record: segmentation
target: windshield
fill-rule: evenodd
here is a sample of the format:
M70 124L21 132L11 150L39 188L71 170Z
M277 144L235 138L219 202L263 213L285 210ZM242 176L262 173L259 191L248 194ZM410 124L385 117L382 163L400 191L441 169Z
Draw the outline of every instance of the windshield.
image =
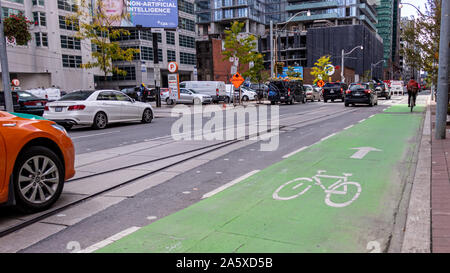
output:
M59 101L80 101L85 100L95 91L77 91L69 93L68 94L62 97Z
M194 90L190 89L188 89L189 91L195 94L198 94L198 92Z
M340 84L338 83L326 83L324 87L340 87Z
M28 99L39 99L39 98L32 94L24 91L16 91L19 97L19 98Z
M367 89L370 87L366 84L351 84L349 89L353 91L355 90L362 89Z

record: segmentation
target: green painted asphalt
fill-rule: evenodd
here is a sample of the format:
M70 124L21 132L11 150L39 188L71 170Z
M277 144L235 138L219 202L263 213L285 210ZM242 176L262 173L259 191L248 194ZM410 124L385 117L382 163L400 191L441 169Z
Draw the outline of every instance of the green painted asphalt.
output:
M397 113L406 112L410 112L410 106L409 108L407 104L402 104L398 105L395 105L385 110L384 112L391 113ZM425 106L416 105L413 109L413 112L424 112L426 108L425 107Z
M401 197L402 189L411 167L415 167L413 154L417 149L423 115L411 114L396 114L402 107L393 106L388 112L378 114L355 126L269 167L233 186L213 196L155 222L97 251L98 252L147 252L258 252L369 252L367 244L379 244L384 251L392 233L395 214ZM308 180L317 174L319 170L327 171L323 175L338 176L334 178L324 177L317 178L327 188L346 174L353 174L346 180L353 183L344 184L332 191L329 198L321 187ZM363 159L351 159L358 147L371 147L381 150L369 152ZM298 183L292 183L276 192L283 184L297 178L307 178ZM288 200L278 200L297 194L307 189L303 194ZM305 182L299 188L292 188L300 182ZM349 205L339 207L348 201ZM361 190L358 196L358 184Z

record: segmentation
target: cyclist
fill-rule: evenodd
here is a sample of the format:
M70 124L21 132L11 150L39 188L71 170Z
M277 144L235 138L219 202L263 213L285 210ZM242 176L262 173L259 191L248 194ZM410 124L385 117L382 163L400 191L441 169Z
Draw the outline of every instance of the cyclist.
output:
M407 85L408 99L408 107L410 107L411 102L411 98L413 98L413 102L415 105L415 102L418 90L418 84L415 80L413 76L408 83Z

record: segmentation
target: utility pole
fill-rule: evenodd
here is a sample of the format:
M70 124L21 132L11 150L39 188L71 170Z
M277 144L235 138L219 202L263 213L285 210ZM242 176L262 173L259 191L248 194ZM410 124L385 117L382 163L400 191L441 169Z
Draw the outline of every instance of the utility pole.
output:
M343 84L345 80L344 73L344 49L342 49L341 54L341 81Z
M271 19L270 24L270 50L271 68L271 77L274 77L274 60L273 47L274 49L273 42L273 22Z
M449 28L450 24L450 1L442 1L441 12L441 22L440 37L439 58L438 85L436 103L436 122L435 139L446 139L446 122L448 102L449 74L449 61L450 57L449 53L450 41L450 32Z
M3 15L2 17L3 12L0 12L0 58L2 73L2 78L4 94L5 99L4 97L6 111L10 112L14 111L13 107L11 90L10 81L10 77L9 72L7 55L6 40L4 33ZM1 0L0 1L0 11L2 11L1 2Z

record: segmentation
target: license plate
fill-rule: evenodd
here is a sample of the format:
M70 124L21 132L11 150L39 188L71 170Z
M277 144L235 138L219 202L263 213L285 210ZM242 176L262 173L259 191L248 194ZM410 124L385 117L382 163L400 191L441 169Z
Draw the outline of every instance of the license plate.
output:
M361 94L359 93L355 93L354 96L361 96Z
M62 107L55 107L55 112L62 112Z
M37 106L42 106L42 103L36 103Z
M331 89L330 93L334 93L333 89L332 91Z
M280 97L280 99L285 99L285 97Z

